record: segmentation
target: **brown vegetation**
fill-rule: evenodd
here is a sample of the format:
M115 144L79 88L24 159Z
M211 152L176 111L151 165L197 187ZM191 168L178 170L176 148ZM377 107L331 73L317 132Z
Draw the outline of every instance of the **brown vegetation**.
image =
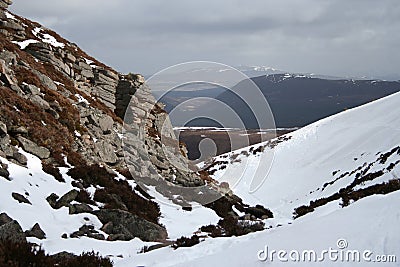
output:
M105 204L105 208L112 209L125 209L131 213L136 215L149 221L158 224L158 219L161 214L158 204L150 200L141 197L135 192L126 180L119 180L115 179L116 175L108 172L105 168L98 165L91 165L89 166L80 166L69 170L68 173L72 178L81 182L85 188L89 187L90 185L103 187L105 189L97 189L94 196L94 200Z
M85 252L78 256L70 255L70 254L64 257L51 256L45 253L45 251L40 247L34 244L28 243L14 243L10 241L0 241L0 266L9 267L34 266L47 267L60 266L58 267L77 266L96 267L100 266L105 267L109 267L113 266L112 262L107 258L103 258L97 253L93 252Z

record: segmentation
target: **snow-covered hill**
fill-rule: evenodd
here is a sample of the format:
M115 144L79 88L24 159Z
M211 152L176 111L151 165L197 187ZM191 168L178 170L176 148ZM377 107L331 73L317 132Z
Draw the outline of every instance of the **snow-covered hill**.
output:
M243 177L233 190L246 201L252 203L262 203L274 212L276 218L266 220L270 229L242 237L208 239L194 247L173 251L167 248L139 255L137 263L147 266L268 266L295 264L289 257L289 251L296 250L301 254L305 250L315 250L319 259L323 250L337 250L338 260L333 255L331 260L326 253L323 265L334 265L353 266L357 263L350 258L346 261L347 253L353 250L360 255L360 266L370 259L372 267L379 258L388 261L398 260L400 233L398 229L400 214L400 195L398 183L400 152L400 95L398 93L368 104L327 118L284 136L273 149L271 143L260 144L264 147L264 152L252 153L259 145L236 151L217 157L214 178L227 182L233 173L243 173ZM266 180L255 193L249 193L252 180L260 159L274 152L274 160ZM266 247L270 250L285 250L288 254L281 256L289 262L281 262L277 257L271 262L269 257L265 262L258 259L258 253ZM304 205L309 205L311 200L321 206L294 220L295 209ZM310 261L300 259L298 266L310 266ZM227 160L234 163L225 164L227 168L219 170ZM128 261L122 261L121 266L129 266ZM391 262L387 266L397 266L400 264ZM384 184L392 179L390 188ZM340 191L343 195L336 197L335 193ZM378 266L386 266L383 262ZM260 257L266 257L261 252ZM348 203L343 204L344 198Z

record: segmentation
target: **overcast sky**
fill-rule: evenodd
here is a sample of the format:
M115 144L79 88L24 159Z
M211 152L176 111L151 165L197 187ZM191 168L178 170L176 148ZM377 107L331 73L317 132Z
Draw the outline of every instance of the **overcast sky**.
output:
M400 67L400 0L394 0L254 0L250 1L236 0L225 1L211 0L154 0L148 1L122 0L14 0L11 11L39 22L46 26L55 30L64 37L77 44L91 55L122 72L136 72L146 74L151 74L171 65L187 61L200 60L209 60L235 66L240 65L256 65L269 66L293 72L310 72L321 74L344 76L384 76L399 73Z

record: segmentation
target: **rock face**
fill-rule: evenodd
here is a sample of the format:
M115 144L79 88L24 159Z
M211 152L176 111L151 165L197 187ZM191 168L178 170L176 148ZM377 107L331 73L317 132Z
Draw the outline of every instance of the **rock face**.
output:
M187 159L176 139L168 115L161 104L156 102L143 77L137 74L121 74L90 57L74 44L36 23L7 14L1 9L3 23L0 27L0 36L3 41L0 57L1 78L0 85L4 89L0 94L0 155L21 165L27 165L27 158L17 150L16 145L40 158L47 164L59 166L64 164L63 156L73 165L88 164L103 164L111 168L123 169L128 167L134 178L146 177L155 181L162 179L171 184L188 187L204 185L204 181L192 171ZM57 41L56 45L43 42L44 35L51 36ZM26 45L21 45L25 40L35 40ZM16 118L15 107L20 107L17 113L21 117ZM1 171L2 176L7 176L6 171ZM121 118L126 118L123 126ZM124 140L120 137L124 131ZM4 99L13 99L8 102ZM164 194L169 194L167 189Z
M156 219L147 220L133 214L133 210L128 208L130 190L135 191L130 186L126 187L111 174L113 170L129 170L132 177L143 183L155 185L157 190L172 199L180 192L169 188L173 185L192 187L206 184L199 175L192 171L187 158L175 137L170 120L162 105L156 102L143 77L137 74L121 74L86 54L79 47L39 24L14 15L6 10L11 1L7 0L0 0L0 157L17 164L27 166L29 162L22 149L40 158L47 171L57 175L58 167L70 166L83 169L93 166L101 166L108 171L106 175L95 173L81 177L77 174L72 184L75 188L61 197L46 191L47 201L52 208L69 207L69 214L92 213L99 217L110 240L129 240L137 236L146 241L166 240L167 234L166 229L156 223ZM109 210L103 209L92 211L93 200L81 193L91 185L95 187L109 187L92 197L98 197L113 204ZM101 239L100 235L85 227L78 230L77 236L84 235ZM30 203L26 196L13 192L13 198L22 203ZM10 175L5 165L0 164L0 176L9 179ZM125 188L126 202L119 201L117 188ZM180 202L187 203L191 200L181 195ZM19 228L9 222L11 228ZM50 43L45 39L55 39Z
M167 238L167 234L166 229L160 226L153 223L147 221L137 216L125 211L119 210L101 210L93 212L99 219L103 224L103 231L110 235L109 240L130 240L137 237L144 241L162 241Z

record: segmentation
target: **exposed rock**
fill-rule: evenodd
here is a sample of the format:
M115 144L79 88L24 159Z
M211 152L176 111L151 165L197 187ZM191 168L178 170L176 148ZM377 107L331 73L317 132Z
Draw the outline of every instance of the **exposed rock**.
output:
M53 193L50 195L49 195L46 199L50 206L55 209L56 207L57 201L59 198L59 196L57 194Z
M62 251L64 252L60 252L56 254L52 255L52 258L57 262L62 262L67 261L76 257L77 256L72 253L68 253L70 252ZM65 234L66 237L64 238L67 238L67 235Z
M113 227L114 229L113 221L112 223L111 221L107 223L102 226L101 230L106 233L112 233L113 231Z
M72 189L64 195L56 202L55 207L57 209L62 207L65 206L67 207L73 200L75 200L79 193L79 191L75 189Z
M13 220L13 221L7 223L0 226L0 241L8 240L15 243L24 243L26 242L26 238L24 233L21 227L17 221Z
M266 218L273 218L273 213L269 210L260 205L255 205L257 206L253 207L246 208L246 213L248 213L256 218L258 218L260 219L266 216L268 217Z
M7 128L6 124L0 121L0 136L8 134L7 133Z
M5 21L3 20L1 21L0 22L0 27L6 28L17 31L22 31L24 30L23 26L16 22L12 20ZM1 8L1 3L0 6Z
M27 198L22 195L18 193L13 192L12 195L12 197L20 203L24 203L32 205L31 204L31 203Z
M47 148L39 146L33 142L21 136L18 136L17 139L20 143L24 150L40 158L41 159L46 159L50 157L50 152Z
M39 95L40 93L40 88L39 88L34 85L29 84L25 84L21 86L21 89L26 93L34 95Z
M57 91L57 86L54 82L53 80L52 80L48 77L40 72L36 70L32 70L33 73L38 77L42 84L44 86L51 90Z
M89 213L90 212L94 210L88 205L84 203L81 204L77 204L69 205L69 214Z
M50 106L48 102L44 100L41 96L37 95L33 95L29 97L30 101L40 107L41 109L46 110L50 110Z
M103 224L105 225L111 222L113 223L112 232L105 232L108 234L112 235L122 234L117 240L130 240L137 237L144 241L159 241L167 239L167 233L166 229L156 224L150 222L144 219L125 211L119 210L99 210L91 212L96 215ZM102 228L108 231L111 230L110 226Z
M0 8L6 8L13 3L12 0L1 0L0 3Z
M9 135L0 135L0 145L8 145L10 143L10 139Z
M25 235L28 237L35 237L42 240L46 238L46 235L44 231L43 231L38 223L37 223L29 230L25 231Z
M14 127L14 125L10 127L9 132L15 134L19 134L24 135L28 134L28 131L26 127L22 126L15 125Z
M13 53L9 51L5 50L4 51L0 51L0 59L4 60L5 62L5 66L15 66L17 63L17 56Z
M13 221L13 219L12 219L5 213L1 213L0 216L0 226L1 226L5 224Z
M10 174L8 170L8 166L5 164L3 164L0 160L0 177L6 178L8 181Z
M104 140L97 142L95 145L96 150L98 151L98 155L102 161L110 164L114 164L116 163L118 159L115 153L113 146L106 141Z
M11 158L14 159L20 164L24 166L26 166L28 161L25 155L24 155L20 153L16 150L15 150L12 155Z
M70 235L71 238L78 238L83 236L87 236L87 237L96 239L101 240L105 240L105 236L94 229L94 226L90 225L84 225L80 227L78 231L75 232Z
M99 125L103 133L109 133L112 129L114 123L113 119L109 116L107 115L103 115L99 120Z

